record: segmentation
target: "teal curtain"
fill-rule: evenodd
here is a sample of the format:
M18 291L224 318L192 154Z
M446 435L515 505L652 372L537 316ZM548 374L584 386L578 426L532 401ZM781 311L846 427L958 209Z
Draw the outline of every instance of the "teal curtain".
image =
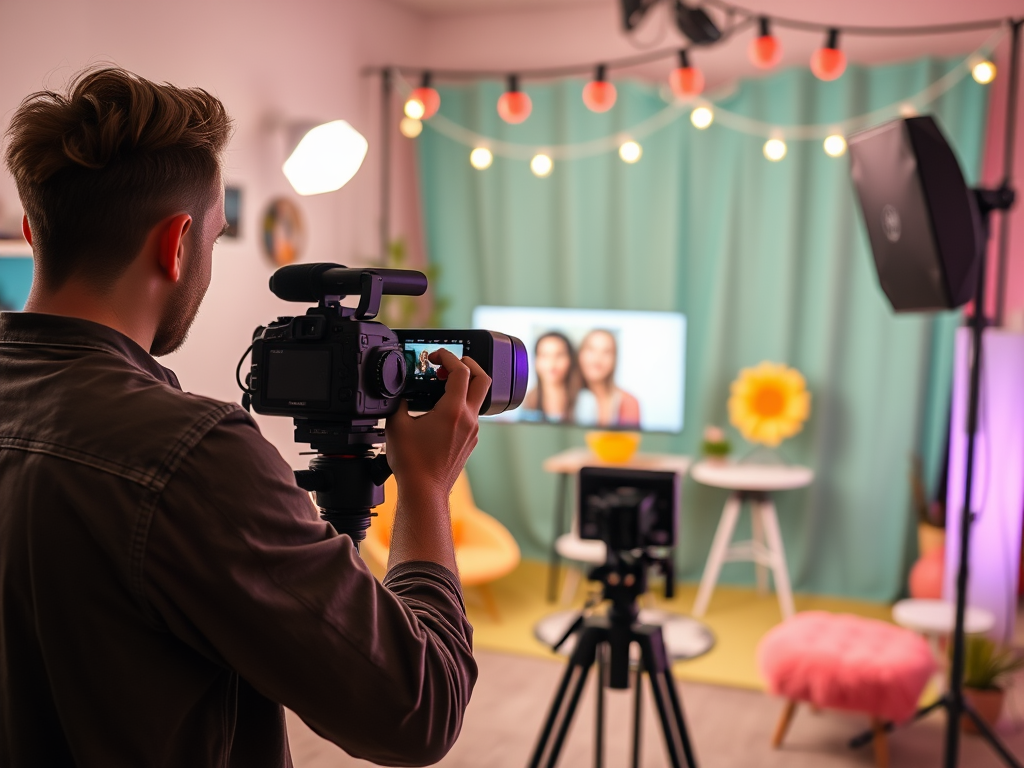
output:
M769 163L762 154L763 139L715 124L701 132L683 118L642 140L643 159L630 166L614 154L557 162L549 178L534 178L525 160L496 158L491 168L477 172L468 163L469 148L427 127L419 140L421 190L430 260L439 267L438 292L450 302L444 321L450 328L468 325L473 307L483 304L681 311L688 319L685 427L680 435L645 435L642 450L698 455L704 425L726 425L728 387L741 368L770 359L802 370L813 396L812 415L801 434L783 444L786 459L814 467L817 480L805 490L776 494L780 519L795 590L885 600L899 596L916 549L909 482L912 455L922 455L932 484L944 457L955 315L894 315L877 285L845 158L827 157L819 141L789 141L786 159ZM543 558L551 545L556 482L540 468L544 457L584 441L582 430L552 426L487 424L468 468L477 503L508 526L528 557ZM608 114L590 113L581 102L582 80L527 86L534 113L520 126L505 125L494 110L503 85L494 81L441 89L442 116L494 139L541 146L580 142L624 131L666 107L655 86L618 82L618 102ZM718 106L742 115L780 125L828 123L872 111L919 93L957 63L928 59L878 68L850 68L838 82L822 83L801 67L739 85ZM953 144L969 181L978 177L985 125L987 91L967 77L930 107ZM697 579L701 572L726 493L685 482L677 565L682 578ZM722 581L752 582L752 565L726 565ZM734 446L746 447L737 433L730 430Z

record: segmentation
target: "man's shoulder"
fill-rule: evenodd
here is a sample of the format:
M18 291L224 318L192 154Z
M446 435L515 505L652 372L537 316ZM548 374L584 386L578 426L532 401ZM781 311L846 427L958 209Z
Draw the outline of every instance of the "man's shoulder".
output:
M104 351L82 354L80 350L64 359L38 358L20 372L14 371L0 385L0 399L6 407L0 409L0 447L19 449L87 465L154 488L162 487L184 457L214 426L223 421L251 422L247 414L236 404L186 392Z

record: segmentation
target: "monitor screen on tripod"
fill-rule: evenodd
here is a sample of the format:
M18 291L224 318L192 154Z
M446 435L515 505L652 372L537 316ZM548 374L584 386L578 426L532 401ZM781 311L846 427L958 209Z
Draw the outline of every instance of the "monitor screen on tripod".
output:
M473 326L498 330L522 339L529 355L530 375L526 398L519 409L492 417L497 421L573 425L592 428L676 433L683 429L685 342L685 317L680 313L665 312L481 306L474 311Z

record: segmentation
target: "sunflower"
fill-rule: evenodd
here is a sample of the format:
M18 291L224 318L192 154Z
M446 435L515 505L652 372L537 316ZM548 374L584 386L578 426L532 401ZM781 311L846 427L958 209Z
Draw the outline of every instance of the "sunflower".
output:
M783 440L799 433L810 412L810 395L806 389L805 379L799 371L781 364L763 362L754 368L745 368L731 385L728 406L730 421L748 441L775 447Z

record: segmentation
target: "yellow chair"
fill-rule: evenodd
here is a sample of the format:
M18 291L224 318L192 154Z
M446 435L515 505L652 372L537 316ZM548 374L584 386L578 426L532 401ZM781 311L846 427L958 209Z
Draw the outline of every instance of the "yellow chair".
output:
M463 587L477 587L487 610L495 621L500 621L496 603L489 588L489 583L511 572L520 562L520 550L514 538L502 524L476 507L467 476L463 471L455 483L450 498L452 529L459 574ZM361 547L364 553L382 565L386 565L389 554L391 533L397 502L397 485L394 477L389 477L385 485L385 502L376 508L376 515Z

